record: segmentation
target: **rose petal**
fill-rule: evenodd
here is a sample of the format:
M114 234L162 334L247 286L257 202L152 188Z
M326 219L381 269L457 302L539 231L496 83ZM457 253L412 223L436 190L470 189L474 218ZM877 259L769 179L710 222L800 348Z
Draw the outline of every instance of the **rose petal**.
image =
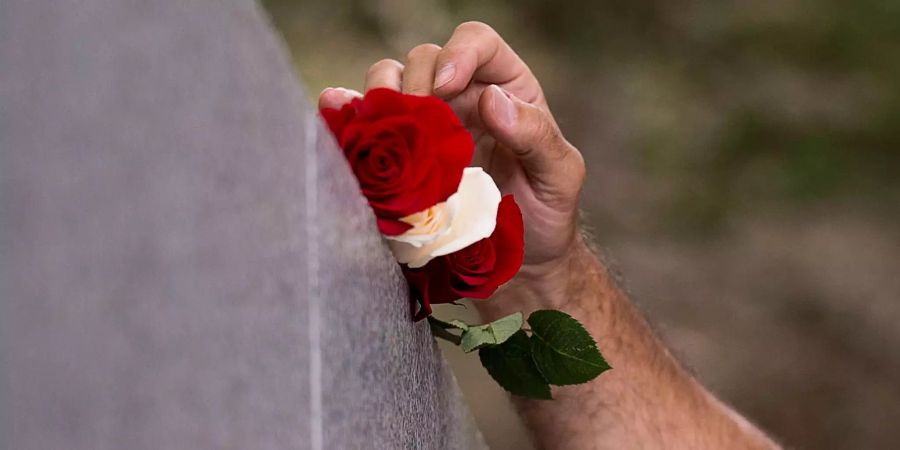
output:
M461 297L484 299L490 297L498 287L507 282L518 272L522 264L524 256L524 226L520 209L511 195L505 195L500 203L497 216L497 225L493 234L489 238L493 247L496 258L489 280L481 285L454 285L454 292Z
M459 208L459 195L454 193L447 201L434 206L426 210L400 219L403 223L409 223L413 227L400 235L386 237L390 240L404 243L419 248L435 241L447 232Z
M398 261L414 268L422 267L435 257L452 253L491 235L496 224L497 210L501 195L492 178L479 167L471 167L465 169L462 181L459 186L458 197L459 206L446 232L429 244L419 247L403 242L389 241L391 248Z
M377 224L379 229L382 234L389 236L398 235L403 233L413 226L406 223L395 220L377 218Z
M356 98L339 110L323 109L322 114L348 159L377 218L396 220L423 210L445 201L458 190L464 168L471 162L474 146L472 138L447 103L437 97L408 95L387 89L372 89L362 98ZM397 158L389 168L384 161L368 161L385 157L384 153L372 151L389 145Z

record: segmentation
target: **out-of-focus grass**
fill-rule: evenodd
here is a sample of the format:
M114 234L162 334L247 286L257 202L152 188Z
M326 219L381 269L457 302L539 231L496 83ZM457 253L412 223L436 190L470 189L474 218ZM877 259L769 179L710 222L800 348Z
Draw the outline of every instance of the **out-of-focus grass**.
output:
M708 233L716 230L733 208L756 207L759 202L790 202L791 208L835 196L865 196L872 204L899 205L897 168L900 164L900 48L900 3L884 0L861 0L851 4L835 0L797 0L726 4L717 1L555 2L536 0L488 2L470 0L299 2L288 0L264 1L300 59L299 70L312 85L349 80L358 87L364 66L385 55L401 59L406 47L419 42L442 42L456 22L477 17L493 23L524 55L539 54L536 72L551 72L548 89L571 127L590 128L590 118L565 116L571 102L608 102L602 92L587 96L565 82L603 76L618 78L607 85L617 89L629 127L625 144L638 155L633 161L647 177L665 178L669 193L659 198L659 224L674 231Z
M705 383L794 447L803 448L881 448L900 439L900 430L881 424L891 412L900 414L900 330L900 283L895 276L900 239L900 55L900 2L893 0L767 0L752 2L641 0L626 2L575 0L349 0L329 2L263 0L278 28L283 32L312 99L325 86L360 88L367 66L383 57L402 59L409 47L422 42L443 43L458 23L476 18L494 26L529 64L542 83L564 134L584 153L590 171L582 200L598 239L619 262L636 297L668 341ZM498 399L500 394L481 395L477 367L455 362L485 432L496 448L521 448L522 443L507 438L521 432L521 426L501 423L478 398Z

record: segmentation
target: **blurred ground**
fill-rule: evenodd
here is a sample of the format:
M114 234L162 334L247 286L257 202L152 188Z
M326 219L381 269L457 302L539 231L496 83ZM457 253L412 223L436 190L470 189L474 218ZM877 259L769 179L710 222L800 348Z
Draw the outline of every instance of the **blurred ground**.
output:
M443 43L458 22L475 19L491 23L516 48L540 79L565 135L584 153L590 171L583 202L589 227L662 337L705 384L793 449L894 448L900 441L900 308L900 3L892 0L719 2L710 0L609 2L387 0L316 2L269 0L264 2L288 41L311 97L328 85L360 88L367 65L386 56L401 59L415 43ZM492 449L528 449L524 432L504 395L487 379L476 358L445 348ZM458 316L460 308L438 311L442 317Z

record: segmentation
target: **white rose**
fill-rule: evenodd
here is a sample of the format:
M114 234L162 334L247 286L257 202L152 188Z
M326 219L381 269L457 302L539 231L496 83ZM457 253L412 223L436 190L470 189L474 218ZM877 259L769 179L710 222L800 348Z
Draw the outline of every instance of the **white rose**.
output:
M479 167L470 167L465 169L457 192L449 197L447 201L415 214L399 219L414 227L399 236L387 236L389 245L397 260L414 268L422 267L435 257L453 253L491 235L496 225L496 217L501 194L492 178Z

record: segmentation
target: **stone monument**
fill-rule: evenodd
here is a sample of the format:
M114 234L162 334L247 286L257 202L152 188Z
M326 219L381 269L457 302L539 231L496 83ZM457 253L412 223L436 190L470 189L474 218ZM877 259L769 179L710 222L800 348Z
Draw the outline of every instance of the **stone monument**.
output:
M411 323L403 278L377 233L372 217L345 162L304 97L281 44L256 2L246 0L4 0L0 5L0 450L200 449L478 449L484 445L425 323Z

